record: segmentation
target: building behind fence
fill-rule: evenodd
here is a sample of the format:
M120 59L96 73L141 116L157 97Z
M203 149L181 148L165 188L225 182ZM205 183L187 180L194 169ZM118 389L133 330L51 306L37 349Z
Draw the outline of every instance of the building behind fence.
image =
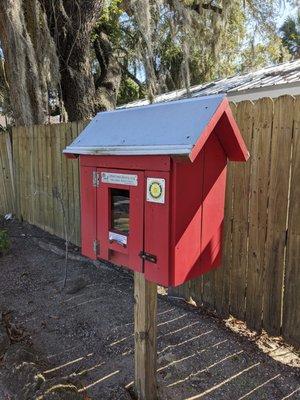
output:
M228 174L222 267L204 276L172 290L172 294L193 299L198 304L214 310L224 317L232 315L247 322L248 327L259 331L263 329L274 335L282 334L291 343L300 346L300 155L300 97L284 96L274 100L264 98L255 102L245 101L231 106L251 154L251 160L245 164L230 164ZM20 218L53 234L64 237L66 232L73 243L80 245L80 205L78 160L68 161L62 154L63 148L73 140L84 127L84 122L15 128L11 133L0 133L0 214L13 212Z

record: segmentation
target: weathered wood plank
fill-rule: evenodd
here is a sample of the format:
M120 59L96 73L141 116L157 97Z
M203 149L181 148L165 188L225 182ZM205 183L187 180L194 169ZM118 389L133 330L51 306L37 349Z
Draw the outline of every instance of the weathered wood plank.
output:
M40 202L39 185L40 167L39 169L40 161L40 146L38 126L32 126L33 130L32 134L33 138L33 170L32 183L33 181L32 188L33 199L34 213L34 224L40 227Z
M232 243L233 209L234 179L235 163L229 163L227 167L226 189L225 202L224 221L222 245L222 259L220 268L216 271L215 280L215 308L218 313L225 318L229 316L230 306L231 267L232 255ZM231 110L236 120L237 117L237 107L235 103L230 103Z
M134 298L135 302L134 307L135 361L135 387L139 400L157 400L157 384L156 380L157 362L157 285L151 282L146 281L142 273L134 272Z
M215 306L215 270L212 270L202 276L202 296L203 306L208 309L210 310L214 310Z
M11 199L13 206L11 212L15 213L16 208L15 201L15 185L14 176L13 159L13 155L11 137L11 132L7 132L5 135L6 139L6 146L8 162L10 174L11 184Z
M55 218L56 234L60 237L64 238L64 221L62 205L63 195L63 187L62 164L62 159L61 148L62 138L65 134L65 124L60 124L55 126L55 155L53 159L55 164L54 166L55 180L53 184L53 190L55 213Z
M7 211L8 206L7 201L7 196L5 184L6 180L5 175L4 154L5 150L5 141L4 134L0 133L0 215L6 213Z
M231 279L230 283L231 287L230 294L230 312L238 318L243 319L245 312L245 296L247 273L247 255L248 233L249 190L251 161L246 163L236 163L234 170L234 192L233 205L232 248ZM236 114L237 122L250 153L251 155L251 146L253 129L254 109L253 102L246 101L238 104Z
M299 294L300 290L300 269L299 265L300 261L300 178L300 96L295 99L294 116L293 147L291 171L290 196L287 243L285 279L284 289L283 312L283 320L282 329L284 337L293 344L300 347L300 298Z
M20 188L19 190L20 182L20 170L19 149L19 135L20 129L19 127L15 127L14 129L13 127L13 158L14 170L16 185L16 207L17 205L16 212L17 218L21 219L21 209Z
M41 147L41 162L40 166L41 170L40 183L39 181L40 186L40 190L41 212L41 224L44 230L47 230L47 155L46 132L46 126L42 124L39 128L39 132Z
M61 166L61 181L62 179L60 198L61 196L61 207L65 210L64 214L62 211L63 227L66 227L67 231L68 237L70 233L69 230L69 219L68 206L69 202L68 181L68 168L67 164L68 162L67 158L62 155L62 150L66 147L67 143L67 134L68 124L66 123L61 124L60 140L60 144ZM65 239L65 235L64 228L63 232L63 236Z
M34 159L36 155L35 156L34 149L34 130L33 126L29 127L28 128L28 155L27 155L29 159L29 168L28 175L29 173L28 190L28 196L29 194L28 203L28 222L32 224L36 223L35 222L35 212L36 214L35 205L35 200L34 189L35 191L34 182L35 171L34 168Z
M31 185L30 162L30 154L29 137L30 131L27 127L23 129L22 136L22 144L23 142L22 148L20 148L21 153L22 167L22 174L23 178L22 181L23 203L23 219L26 221L30 221L31 207L31 196L30 189Z
M190 283L190 296L193 301L199 306L203 305L203 299L202 295L203 291L203 277L201 276L197 278L192 280Z
M269 333L277 335L280 334L281 328L284 266L284 258L286 239L288 197L291 150L294 109L294 99L290 96L282 96L274 101L274 114L272 138L270 176L268 213L267 226L266 251L266 257L264 283L263 320L264 327Z
M14 200L15 202L13 183L13 176L12 171L13 167L12 160L10 136L9 132L0 132L0 195L0 214L10 213L15 213L15 207Z
M266 98L256 102L254 108L255 117L254 122L254 129L251 156L250 193L249 216L249 237L248 260L247 282L246 305L246 321L249 327L258 331L261 329L262 319L262 308L265 246L268 197L268 190L270 155L273 112L273 100Z
M25 175L23 159L24 156L25 138L24 136L26 127L20 127L19 130L18 144L19 162L19 178L20 204L20 212L21 220L23 220L25 215L26 200L25 197Z
M215 271L215 291L214 295L215 299L215 309L220 315L226 318L229 314L230 277L232 250L232 235L233 201L233 189L234 163L229 163L227 173L227 181L225 203L225 211L223 233L222 258L221 266Z
M43 187L42 183L43 179L43 170L42 172L43 164L43 147L42 135L40 126L36 125L34 128L36 144L36 162L35 169L36 173L35 180L35 193L38 212L37 218L36 225L43 229L44 225L43 224L43 194L42 196Z
M74 243L75 230L76 228L75 223L74 200L74 191L73 160L66 159L67 182L68 194L68 205L67 209L68 213L68 222L69 220L68 226L69 238L70 242ZM73 140L73 130L77 131L77 125L76 121L71 123L68 123L66 133L66 146L70 144Z
M52 185L51 192L52 196L53 206L53 231L57 236L61 236L62 229L61 228L61 214L60 205L57 198L58 183L60 179L61 175L60 160L60 156L59 152L57 148L58 143L60 143L59 136L60 130L58 124L54 124L50 126L51 153L51 163Z
M45 222L48 232L54 233L54 220L53 205L52 182L52 159L51 144L52 146L51 139L51 127L49 124L45 126L45 162L46 166L45 171L46 172L45 177L46 206L45 215Z
M80 184L79 163L79 159L77 158L77 159L72 161L73 171L74 194L74 243L79 246L81 245L80 230ZM76 127L74 128L72 133L73 133L72 139L75 140L80 132L81 130L81 125L78 123Z

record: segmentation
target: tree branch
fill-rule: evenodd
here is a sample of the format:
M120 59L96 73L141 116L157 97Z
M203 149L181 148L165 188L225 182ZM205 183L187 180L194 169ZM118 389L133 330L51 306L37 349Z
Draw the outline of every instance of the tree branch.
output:
M140 87L143 87L143 83L133 74L128 70L126 66L121 63L119 63L120 66L123 73L125 74L132 80Z
M216 6L218 5L213 4L213 0L211 0L211 1L205 4L195 4L195 3L190 6L192 10L193 10L199 14L201 13L201 8L208 10L214 11L215 12L221 15L223 11L222 7Z

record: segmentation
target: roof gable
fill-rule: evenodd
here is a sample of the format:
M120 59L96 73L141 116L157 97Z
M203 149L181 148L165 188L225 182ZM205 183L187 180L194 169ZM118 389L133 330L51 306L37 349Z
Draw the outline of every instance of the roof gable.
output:
M157 104L134 108L98 113L71 145L65 149L64 153L74 154L131 155L167 154L172 155L178 154L189 157L192 161L201 149L204 143L224 113L229 107L228 102L223 95L218 95ZM236 125L235 129L227 130L230 136L240 135Z

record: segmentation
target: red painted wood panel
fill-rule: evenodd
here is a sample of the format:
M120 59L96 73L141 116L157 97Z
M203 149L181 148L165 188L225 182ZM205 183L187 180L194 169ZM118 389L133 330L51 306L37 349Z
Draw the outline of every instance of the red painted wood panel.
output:
M177 285L185 281L189 277L191 270L200 257L201 243L201 231L202 209L201 203L203 187L204 162L203 151L195 160L194 163L190 162L186 163L174 162L174 172L172 182L173 187L172 190L172 250L172 272L171 279L172 285Z
M96 255L93 249L93 243L96 238L96 222L97 218L96 205L96 189L93 185L93 171L95 171L95 168L82 166L80 169L81 187L81 227L82 249L82 254L87 257L91 259L97 259Z
M201 152L192 164L175 163L174 167L173 190L172 221L172 263L171 270L173 274L171 278L171 284L175 286L200 275L219 265L221 252L221 240L224 212L227 158L216 135L212 134L207 141Z
M80 165L99 167L104 168L133 169L134 170L145 170L154 169L158 171L169 171L170 169L171 160L169 156L129 156L104 156L84 155L80 155Z
M146 279L167 286L169 285L169 257L170 235L170 175L168 172L150 171L145 171L145 182L147 178L160 178L165 179L165 200L164 204L146 201L146 190L144 194L145 203L144 236L144 251L157 256L157 262L154 263L144 260L144 270Z
M227 158L217 137L213 133L210 137L204 149L204 172L203 207L202 231L201 250L201 254L200 270L202 274L217 266L220 262L223 223L224 217L226 178L227 162Z

